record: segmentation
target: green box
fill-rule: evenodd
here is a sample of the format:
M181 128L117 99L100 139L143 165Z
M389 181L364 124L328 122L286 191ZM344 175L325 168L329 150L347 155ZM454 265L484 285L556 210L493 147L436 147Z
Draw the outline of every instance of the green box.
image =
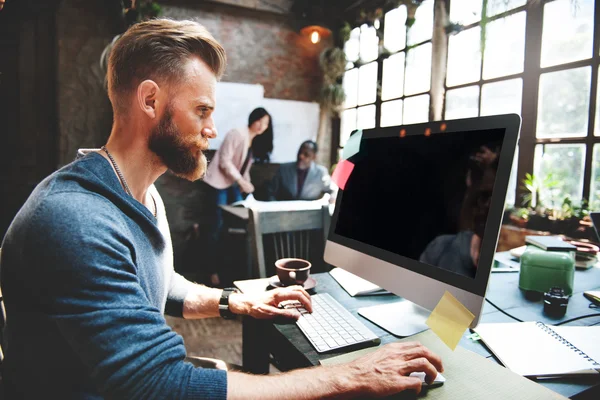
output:
M534 246L528 246L520 260L519 288L527 291L546 292L552 287L562 287L567 295L572 295L573 291L573 286L575 266L575 252L568 252L546 251Z

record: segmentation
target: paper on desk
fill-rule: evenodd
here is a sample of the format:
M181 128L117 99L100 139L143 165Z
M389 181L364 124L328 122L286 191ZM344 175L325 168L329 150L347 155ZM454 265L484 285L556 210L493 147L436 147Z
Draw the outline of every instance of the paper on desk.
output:
M350 136L345 145L343 151L342 158L346 160L356 154L360 151L360 146L362 138L362 130L357 131L357 132Z
M437 339L431 331L427 330L419 334L398 340L398 342L419 342L441 357L444 367L443 375L446 379L445 385L422 393L418 397L430 400L479 399L494 400L516 399L523 400L566 400L568 399L535 382L516 374L510 370L473 352L466 350L460 346L453 352ZM321 360L321 365L332 365L350 362L366 354L377 350L383 346L372 347Z
M427 320L426 323L432 330L451 350L455 349L465 331L469 326L475 317L471 312L450 293L446 291L437 305Z
M340 160L335 169L332 175L332 179L337 186L341 189L344 190L347 181L352 172L354 167L353 163L347 160Z

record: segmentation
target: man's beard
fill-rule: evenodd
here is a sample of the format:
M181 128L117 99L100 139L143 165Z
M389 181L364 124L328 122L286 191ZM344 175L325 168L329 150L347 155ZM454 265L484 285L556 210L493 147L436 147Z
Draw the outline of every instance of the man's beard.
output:
M183 178L190 181L194 181L203 178L206 171L207 161L205 156L200 149L198 144L194 142L185 142L182 134L172 120L172 113L169 107L156 127L152 130L149 141L149 149L155 153L162 161L169 170L179 177Z

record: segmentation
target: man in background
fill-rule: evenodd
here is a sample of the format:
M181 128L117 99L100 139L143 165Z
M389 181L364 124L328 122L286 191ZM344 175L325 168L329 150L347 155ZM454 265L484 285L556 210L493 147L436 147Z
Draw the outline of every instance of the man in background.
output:
M317 143L311 140L307 140L301 144L298 152L296 161L282 164L271 182L269 186L269 201L298 200L316 200L321 198L326 194L330 195L330 203L335 200L335 191L327 170L324 166L316 164L315 160L318 150Z

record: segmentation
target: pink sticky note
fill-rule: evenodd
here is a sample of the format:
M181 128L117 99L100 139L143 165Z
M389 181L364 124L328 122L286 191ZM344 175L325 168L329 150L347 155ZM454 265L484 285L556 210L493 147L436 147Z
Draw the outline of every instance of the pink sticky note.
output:
M353 163L347 160L340 160L335 169L332 175L332 179L337 186L341 189L344 190L347 181L352 172L354 167Z

